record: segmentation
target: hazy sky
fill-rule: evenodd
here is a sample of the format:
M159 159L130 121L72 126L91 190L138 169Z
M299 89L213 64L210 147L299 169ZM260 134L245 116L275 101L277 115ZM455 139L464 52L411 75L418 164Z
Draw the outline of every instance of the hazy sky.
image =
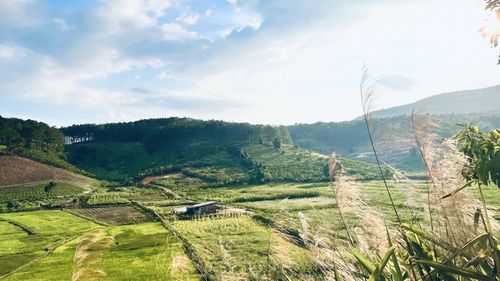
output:
M144 118L178 116L257 123L286 124L305 122L346 120L360 115L358 84L363 61L369 65L372 76L380 80L378 104L379 108L407 103L441 92L479 88L500 84L500 67L496 65L498 54L478 32L488 18L483 0L357 0L249 0L81 0L0 0L0 115L41 120L57 126L78 123L129 121Z

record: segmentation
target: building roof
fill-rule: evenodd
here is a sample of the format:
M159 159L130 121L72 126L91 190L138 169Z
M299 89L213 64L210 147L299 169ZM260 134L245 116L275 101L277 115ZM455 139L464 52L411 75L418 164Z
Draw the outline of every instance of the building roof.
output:
M205 202L193 205L187 207L187 209L197 208L205 206L207 206L212 205L217 203L214 201L207 201L209 202Z

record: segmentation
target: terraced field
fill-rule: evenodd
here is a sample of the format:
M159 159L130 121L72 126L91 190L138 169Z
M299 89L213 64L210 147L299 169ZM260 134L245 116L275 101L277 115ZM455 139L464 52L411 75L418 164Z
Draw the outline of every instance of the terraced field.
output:
M54 188L47 192L46 193L45 188L49 182L42 182L42 183L14 186L8 186L0 188L0 203L3 203L11 201L31 201L48 200L56 198L67 197L72 197L80 195L85 191L84 189L65 182L57 182Z
M328 164L328 157L303 149L291 146L284 146L279 150L268 145L257 144L247 146L242 149L242 153L261 167L261 170L266 181L297 181L302 182L327 180L328 178L326 167Z
M128 188L121 188L117 190L106 192L100 192L92 194L88 200L87 199L87 204L92 205L104 205L115 204L128 203L132 201L136 201L144 203L153 202L161 202L172 198L163 192L157 188L142 188L130 187Z
M128 206L109 206L86 208L82 208L66 209L66 211L76 215L80 217L87 218L94 221L98 222L102 222L106 224L135 224L147 222L151 221L151 218L150 218L136 207L126 205Z

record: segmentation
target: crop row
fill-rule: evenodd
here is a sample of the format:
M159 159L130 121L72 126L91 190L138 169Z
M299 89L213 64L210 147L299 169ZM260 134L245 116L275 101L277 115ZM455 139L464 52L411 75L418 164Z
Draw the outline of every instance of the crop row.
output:
M17 201L32 201L48 199L63 197L69 197L82 194L84 189L69 184L60 182L58 183L52 188L50 190L46 189L47 183L32 185L20 186L4 187L0 188L0 203L4 202Z

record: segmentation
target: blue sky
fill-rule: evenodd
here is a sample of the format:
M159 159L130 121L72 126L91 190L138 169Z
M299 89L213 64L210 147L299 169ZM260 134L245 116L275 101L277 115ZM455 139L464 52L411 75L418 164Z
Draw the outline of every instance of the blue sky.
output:
M368 64L373 78L379 80L377 106L381 108L411 102L437 93L486 87L500 84L500 68L496 65L498 50L492 49L478 31L490 17L483 9L483 0L362 0L358 1L338 0L273 0L187 0L1 0L0 7L0 115L41 120L56 126L84 123L118 122L147 118L177 116L273 124L347 120L360 115L358 87L363 62Z

